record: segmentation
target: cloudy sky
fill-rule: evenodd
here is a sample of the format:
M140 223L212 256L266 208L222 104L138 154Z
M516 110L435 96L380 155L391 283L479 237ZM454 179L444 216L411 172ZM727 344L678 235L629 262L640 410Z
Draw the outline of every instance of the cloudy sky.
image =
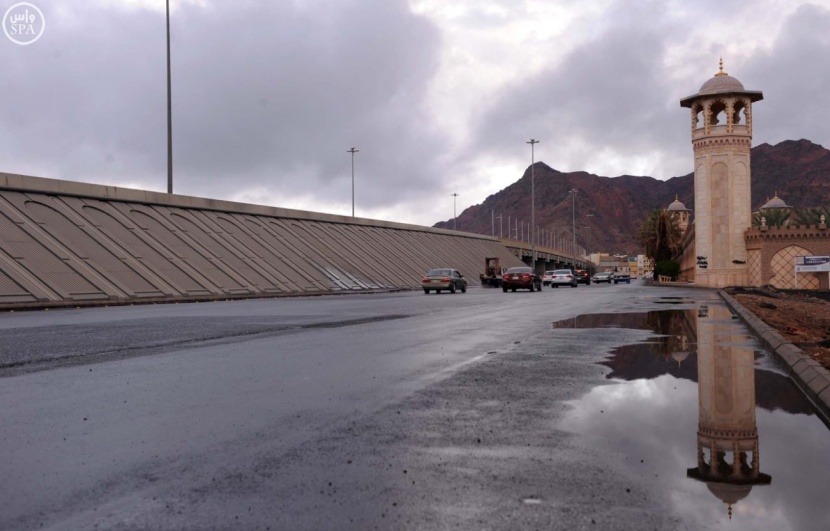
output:
M561 171L585 170L602 175L650 175L664 180L693 170L688 111L678 104L715 73L722 54L726 71L766 97L754 108L754 144L804 138L830 148L830 0L171 0L174 148L174 189L176 193L340 214L351 215L351 146L359 150L355 158L357 216L429 225L452 217L453 193L458 193L458 213L517 180L530 162L529 138L537 138L536 158ZM0 35L0 95L0 171L166 192L165 0L32 0L46 18L46 29L38 41L23 47ZM0 0L3 13L18 0Z

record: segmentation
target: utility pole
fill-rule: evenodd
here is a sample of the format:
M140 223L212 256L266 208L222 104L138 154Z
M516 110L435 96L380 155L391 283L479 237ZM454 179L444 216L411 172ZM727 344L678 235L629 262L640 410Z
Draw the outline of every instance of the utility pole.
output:
M526 143L531 145L531 224L530 237L532 249L532 266L534 273L536 269L536 263L537 257L536 253L535 230L535 183L534 166L535 162L534 151L535 144L539 143L539 141L532 138Z
M573 246L573 254L576 255L576 244L575 221L575 199L577 191L576 189L572 189L568 192L572 194L572 224Z
M354 168L354 157L355 153L360 152L355 147L351 147L347 152L351 153L351 165L352 187L352 217L355 218L355 191Z
M166 10L167 54L167 133L168 163L168 194L173 194L173 189L172 130L172 103L171 74L170 43L170 25L169 0L166 0Z
M457 226L456 205L456 199L459 194L458 193L454 193L450 195L452 195L454 199L453 201L454 213L453 220L454 218L454 230L457 230Z

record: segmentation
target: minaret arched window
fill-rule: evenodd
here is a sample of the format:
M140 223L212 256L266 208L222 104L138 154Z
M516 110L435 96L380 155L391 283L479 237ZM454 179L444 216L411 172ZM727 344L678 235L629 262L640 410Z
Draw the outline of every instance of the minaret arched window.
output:
M726 106L724 102L720 101L716 101L711 105L709 113L709 122L711 126L720 125L726 125Z
M733 108L733 119L732 121L734 125L747 125L746 113L747 109L746 104L743 100L739 100L734 103Z
M696 105L693 109L693 119L694 129L700 129L704 127L704 110L702 105Z

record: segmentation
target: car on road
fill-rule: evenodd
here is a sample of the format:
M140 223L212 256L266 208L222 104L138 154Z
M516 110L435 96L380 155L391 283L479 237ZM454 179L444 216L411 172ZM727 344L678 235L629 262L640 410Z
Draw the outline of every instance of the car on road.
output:
M613 280L614 284L623 283L623 282L629 284L630 284L631 280L630 275L627 273L615 273Z
M590 285L591 281L590 275L587 270L579 269L574 270L574 274L577 280L577 283L581 283L583 284Z
M551 271L545 271L543 275L542 276L542 280L543 286L549 286L551 282L551 281L554 271L550 270Z
M559 270L554 270L551 280L551 286L557 289L560 285L565 286L570 286L574 288L578 287L577 279L573 272L569 269L561 269Z
M542 291L542 279L540 275L534 272L531 267L514 267L508 269L504 274L502 278L502 287L504 292L510 290L514 292L518 289L529 289L531 292L537 290Z
M592 279L594 283L609 283L609 284L613 281L614 277L614 273L609 271L607 272L599 272L594 275Z
M426 295L431 291L438 293L444 290L454 293L458 290L465 294L467 287L467 282L463 275L457 270L449 268L442 268L438 269L432 269L427 272L422 281L422 287Z

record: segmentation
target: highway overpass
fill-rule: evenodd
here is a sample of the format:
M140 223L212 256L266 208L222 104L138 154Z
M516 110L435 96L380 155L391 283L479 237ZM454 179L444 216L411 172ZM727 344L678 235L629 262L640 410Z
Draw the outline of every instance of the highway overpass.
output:
M530 264L531 250L529 243L421 226L114 187L10 174L0 174L0 309L203 300L419 288L423 272L434 267L458 268L475 286L486 257L499 257L506 267ZM537 270L586 263L550 249L538 248Z

